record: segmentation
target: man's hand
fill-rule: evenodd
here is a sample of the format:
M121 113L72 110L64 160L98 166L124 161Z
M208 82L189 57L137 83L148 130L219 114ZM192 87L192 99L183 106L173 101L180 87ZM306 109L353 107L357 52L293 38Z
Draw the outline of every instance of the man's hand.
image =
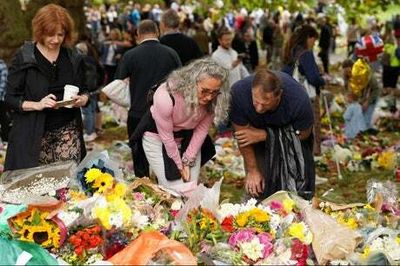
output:
M246 147L246 146L266 140L267 135L266 131L262 129L258 129L250 126L247 127L239 130L234 133L236 139L240 147Z
M259 196L263 193L265 186L264 178L258 170L253 170L249 172L248 172L246 176L245 183L245 188L248 193L252 196Z
M186 165L183 165L183 167L181 171L179 172L181 172L181 176L184 182L189 182L191 178L190 175L190 167Z

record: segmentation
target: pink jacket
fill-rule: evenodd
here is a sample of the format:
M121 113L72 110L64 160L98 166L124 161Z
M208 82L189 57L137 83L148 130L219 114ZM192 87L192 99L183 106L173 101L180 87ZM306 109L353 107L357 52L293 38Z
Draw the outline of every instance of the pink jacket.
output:
M166 83L163 83L154 94L153 103L150 110L155 121L158 132L157 134L149 132L144 133L148 136L153 136L159 138L165 146L168 156L173 159L179 169L182 170L182 161L178 150L178 146L172 132L175 132L186 129L194 129L192 138L184 154L190 160L194 160L202 145L210 127L213 121L214 115L208 112L204 106L199 106L197 113L187 113L186 104L182 95L180 94L174 94L173 97L175 101L174 105L166 87Z

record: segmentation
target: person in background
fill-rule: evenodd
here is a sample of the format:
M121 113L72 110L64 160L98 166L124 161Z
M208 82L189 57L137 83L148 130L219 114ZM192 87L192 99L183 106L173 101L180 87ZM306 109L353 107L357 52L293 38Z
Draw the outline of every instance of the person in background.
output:
M320 143L321 145L320 130L321 126L320 121L320 102L319 97L321 88L326 84L320 73L314 57L313 50L314 44L318 37L318 33L315 28L309 25L303 25L294 32L285 47L283 60L284 66L282 70L292 76L293 76L294 68L297 66L300 73L308 82L310 84L315 87L317 96L312 100L314 115L314 155L321 155Z
M5 163L5 170L12 170L32 167L49 164L58 161L73 160L79 163L84 157L86 153L83 137L83 128L80 108L86 105L88 101L84 62L82 57L70 48L75 40L74 22L66 9L58 5L50 4L40 8L32 20L33 42L26 42L18 51L14 58L9 71L5 100L14 112L13 124L9 137L9 141ZM77 86L79 90L78 95L73 97L74 101L71 108L57 107L57 101L63 100L64 88L66 84Z
M224 27L218 32L218 39L219 45L216 51L212 55L212 59L214 60L222 66L230 70L229 79L229 86L231 86L236 82L241 79L248 76L249 74L247 70L242 63L243 57L245 56L239 56L237 52L232 48L233 34L230 30Z
M200 49L204 56L205 55L209 55L210 53L210 45L211 39L208 35L204 28L203 24L199 22L194 24L195 33L193 37L194 41L196 42Z
M89 142L93 141L97 138L96 127L96 110L98 107L98 95L97 91L99 87L103 85L104 77L104 72L96 55L93 47L85 41L80 41L75 47L78 52L82 55L84 60L86 69L85 74L89 95L89 101L88 105L82 108L84 128L84 141Z
M197 59L203 56L203 54L200 49L196 42L190 37L184 34L179 31L180 19L178 14L174 9L169 9L162 14L160 26L162 36L160 39L160 43L165 45L175 50L179 56L181 61L182 65L185 65L192 60Z
M380 93L380 87L376 77L369 64L364 60L364 64L368 64L369 70L365 77L366 81L362 86L356 84L359 88L360 92L359 101L362 107L364 118L366 125L366 131L372 133L376 133L377 131L374 127L372 123L372 116L374 112ZM354 84L352 84L352 79L354 63L352 60L345 60L342 64L343 74L345 85L345 89L350 91L352 86L354 87Z
M148 109L148 105L146 100L149 92L152 87L158 84L167 77L169 73L177 68L181 67L181 63L178 54L171 48L161 44L158 39L159 33L156 23L150 20L143 20L139 25L137 32L137 37L138 45L124 54L117 69L116 78L122 80L128 77L130 78L130 85L131 106L128 112L128 119L127 124L128 136L132 135L142 117ZM139 177L149 176L149 170L147 164L142 157L136 157L133 155L135 175Z
M105 70L107 82L108 83L114 80L115 73L117 68L117 59L116 57L119 46L119 43L121 39L121 33L119 29L115 28L110 31L109 39L104 42L101 47L100 52L101 58L101 62Z
M357 96L352 92L348 92L347 97L348 105L343 115L345 122L345 135L348 140L350 140L354 138L360 133L366 130L366 126L363 114L361 105L359 104L357 100Z
M387 93L397 88L397 84L398 78L400 74L400 35L395 38L395 40L390 42L385 43L384 48L384 52L388 57L388 64L383 66L382 81L383 79L383 87Z
M215 155L215 147L208 136L208 132L214 120L220 121L227 117L230 96L227 82L228 70L219 65L210 58L196 60L186 66L171 73L166 81L156 90L150 110L142 119L130 141L143 144L143 149L151 168L157 177L159 184L186 194L193 190L197 187L200 170L200 167Z
M7 142L8 140L8 136L10 128L11 121L9 111L4 101L4 99L6 91L6 86L8 73L8 69L6 64L5 63L1 58L0 60L0 137L2 142Z
M323 65L324 73L329 74L329 54L331 41L332 33L332 28L327 17L323 17L319 18L320 30L320 34L319 43L320 51L318 54L321 60Z
M359 27L356 23L356 19L354 17L350 19L350 24L348 27L346 35L347 39L347 50L348 56L349 56L353 55L355 47L356 42L357 43L359 32Z

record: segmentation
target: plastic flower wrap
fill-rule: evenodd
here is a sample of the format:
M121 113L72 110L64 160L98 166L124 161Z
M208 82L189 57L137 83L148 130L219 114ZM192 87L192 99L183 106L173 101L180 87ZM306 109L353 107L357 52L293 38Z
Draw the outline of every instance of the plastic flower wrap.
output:
M363 59L358 59L354 64L352 68L351 75L349 82L349 87L352 92L358 96L361 96L363 90L367 87L371 74L371 70L369 65L367 61Z
M56 218L48 219L49 213L48 211L44 211L34 207L11 218L10 218L9 222L14 231L14 235L21 241L33 242L38 244L45 248L50 248L52 247L59 248L64 241L66 232L63 230L61 231L58 223L62 223Z

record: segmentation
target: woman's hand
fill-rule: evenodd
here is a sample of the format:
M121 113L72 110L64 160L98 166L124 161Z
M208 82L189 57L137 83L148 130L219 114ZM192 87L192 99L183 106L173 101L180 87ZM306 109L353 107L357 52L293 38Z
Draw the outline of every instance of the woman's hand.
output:
M74 107L84 107L86 104L89 98L87 94L82 94L84 95L78 95L71 98L75 100L75 102L73 106Z
M38 111L41 111L46 108L55 108L56 104L56 96L53 94L49 94L43 98L38 102L37 103L36 108L34 108Z
M184 182L189 182L191 178L190 175L190 167L186 165L183 165L183 167L181 171L179 172L181 172L181 176Z

